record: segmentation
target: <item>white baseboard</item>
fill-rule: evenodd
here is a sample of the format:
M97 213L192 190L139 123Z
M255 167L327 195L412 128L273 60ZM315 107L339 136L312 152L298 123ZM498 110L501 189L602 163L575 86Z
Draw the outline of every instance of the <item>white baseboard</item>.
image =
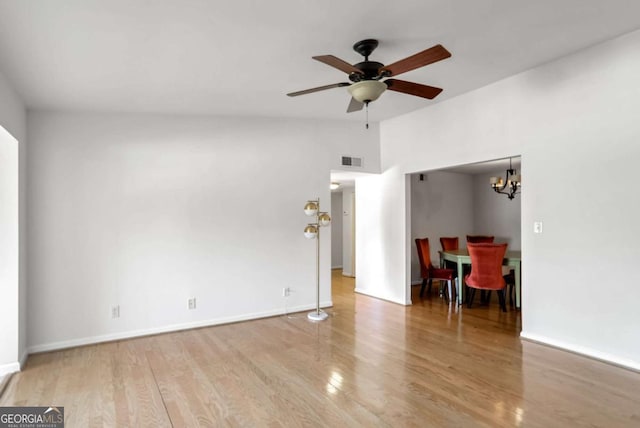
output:
M357 293L365 295L383 300L402 305L404 306L411 305L411 301L405 302L407 301L402 300L402 301L389 296L384 296L368 292L367 290L363 290L356 287L354 291Z
M25 364L28 357L28 353L26 349L19 360L19 361L12 363L0 365L0 377L13 373L21 371Z
M343 266L341 265L337 266L332 266L331 268L332 270L337 269L342 269Z
M276 316L302 311L315 309L316 304L308 304L269 311L222 318L217 318L206 320L165 326L161 327L129 331L117 333L95 336L43 344L33 345L28 348L28 353L34 353L51 351L106 342L128 339L145 336L191 329L232 323ZM321 308L332 307L333 305L332 301L325 301L320 304ZM14 371L19 371L19 363L15 363L18 369Z
M20 362L13 362L15 363L11 363L0 365L0 377L7 375L12 373L19 372L21 367Z
M19 361L20 369L21 370L25 365L29 355L29 353L27 349L25 349Z
M598 351L591 348L581 346L553 339L540 335L523 332L520 333L520 337L526 340L564 350L604 362L635 371L640 372L640 362L618 357L614 355Z

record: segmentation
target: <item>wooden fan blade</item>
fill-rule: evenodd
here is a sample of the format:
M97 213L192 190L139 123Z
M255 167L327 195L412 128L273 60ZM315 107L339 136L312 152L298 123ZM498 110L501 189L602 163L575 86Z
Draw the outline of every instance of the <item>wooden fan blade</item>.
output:
M347 109L347 113L358 111L362 110L365 104L361 102L352 97Z
M342 82L340 83L332 84L303 90L290 93L286 95L292 97L311 93L339 87L349 86L350 84L351 83Z
M413 70L427 65L447 58L451 56L451 53L445 49L442 45L438 44L430 48L406 58L381 68L381 73L387 72L385 73L389 76L393 76Z
M324 55L320 56L315 56L311 58L321 62L338 69L348 74L355 73L362 74L363 72L359 69L350 64L343 60L332 55Z
M412 95L429 99L432 99L442 92L442 88L434 87L406 81L394 79L388 79L383 82L387 85L388 89L394 91Z

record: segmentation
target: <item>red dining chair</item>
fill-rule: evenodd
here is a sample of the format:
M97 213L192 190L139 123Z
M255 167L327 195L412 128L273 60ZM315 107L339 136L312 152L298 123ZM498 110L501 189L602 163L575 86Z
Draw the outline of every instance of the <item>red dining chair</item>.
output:
M446 251L457 250L459 249L459 241L458 237L441 237L440 240L442 251ZM456 264L450 261L446 261L443 263L441 263L441 266L451 268Z
M472 243L468 243L467 245L471 262L471 273L465 276L466 285L470 288L467 303L468 308L471 308L475 294L476 289L489 291L488 296L485 301L480 303L488 303L490 299L490 290L496 290L498 294L502 311L506 313L505 294L506 283L502 271L502 265L508 244Z
M446 269L436 268L431 264L429 238L415 239L421 270L422 283L420 293L420 297L422 297L425 288L428 284L428 294L430 294L433 280L447 281L448 287L448 296L449 302L453 301L452 282L454 279L454 271L451 269ZM443 288L441 284L440 292L444 295L442 288Z
M458 237L441 237L440 239L440 243L443 251L456 250L459 248L459 241Z
M467 243L493 243L494 241L494 236L482 235L467 235L466 238Z

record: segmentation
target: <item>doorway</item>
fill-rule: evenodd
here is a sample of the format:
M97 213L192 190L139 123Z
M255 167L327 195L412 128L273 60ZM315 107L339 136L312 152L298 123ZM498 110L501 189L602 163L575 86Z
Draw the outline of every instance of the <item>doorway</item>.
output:
M354 185L341 186L337 189L333 190L331 194L331 215L332 219L331 228L331 264L332 270L340 270L342 275L349 277L355 277L355 189Z
M331 172L330 179L332 186L332 207L331 211L332 219L332 268L341 269L341 274L347 277L356 277L356 183L357 179L371 176L376 174L351 171L342 171L336 170Z
M332 301L345 298L352 299L355 292L355 186L351 185L338 190L332 191L332 197L331 214L332 218L331 229L332 238L331 253L332 266L331 277L331 291Z
M490 177L504 177L506 172L510 167L510 158L437 170L417 172L409 175L410 191L410 256L411 300L415 305L423 302L414 289L422 283L420 265L414 241L417 238L429 238L431 259L434 266L440 263L440 237L458 237L460 248L466 248L466 235L491 235L495 237L495 242L508 244L508 250L521 251L521 206L519 193L511 200L505 195L496 193L490 185ZM511 157L513 167L519 174L521 167L521 157ZM520 329L519 319L516 323L516 328Z

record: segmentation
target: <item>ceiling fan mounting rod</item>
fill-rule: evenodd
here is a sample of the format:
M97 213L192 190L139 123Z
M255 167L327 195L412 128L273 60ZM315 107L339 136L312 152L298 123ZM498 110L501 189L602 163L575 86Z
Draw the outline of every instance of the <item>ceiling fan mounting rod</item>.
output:
M353 46L353 49L360 54L365 57L365 61L367 61L370 54L376 49L378 45L378 41L375 39L366 39L355 43Z

